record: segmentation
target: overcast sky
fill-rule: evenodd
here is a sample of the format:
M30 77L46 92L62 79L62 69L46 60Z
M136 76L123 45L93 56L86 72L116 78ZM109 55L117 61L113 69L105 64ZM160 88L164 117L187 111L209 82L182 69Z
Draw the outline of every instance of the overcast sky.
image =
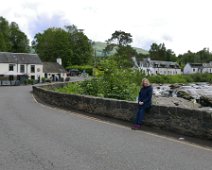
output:
M25 32L31 41L36 33L41 32L50 27L64 27L64 25L69 25L74 24L80 29L84 29L84 33L93 41L104 41L111 37L111 34L116 30L121 30L130 33L133 37L133 41L132 46L139 47L149 50L151 43L165 43L166 47L173 50L177 54L181 54L191 50L192 52L196 52L206 48L212 49L212 9L212 0L6 0L1 2L0 9L0 15L7 19L10 22L14 21L20 26L21 31Z

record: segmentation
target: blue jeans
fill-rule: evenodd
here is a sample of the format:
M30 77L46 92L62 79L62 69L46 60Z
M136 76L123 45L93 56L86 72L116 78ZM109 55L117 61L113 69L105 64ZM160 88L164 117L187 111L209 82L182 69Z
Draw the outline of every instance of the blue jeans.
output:
M146 108L144 107L139 107L138 111L136 115L135 124L140 125L142 124L144 119L144 115Z

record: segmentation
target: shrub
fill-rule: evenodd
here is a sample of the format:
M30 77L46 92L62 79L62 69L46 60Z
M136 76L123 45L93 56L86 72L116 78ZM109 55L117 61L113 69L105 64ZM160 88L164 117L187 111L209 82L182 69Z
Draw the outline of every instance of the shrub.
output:
M73 94L83 94L83 90L80 85L79 83L70 83L66 86L61 88L58 88L54 89L54 91L62 93Z
M98 96L99 89L98 80L94 78L95 79L87 80L86 80L80 83L80 88L81 86L82 92L83 94L88 95Z

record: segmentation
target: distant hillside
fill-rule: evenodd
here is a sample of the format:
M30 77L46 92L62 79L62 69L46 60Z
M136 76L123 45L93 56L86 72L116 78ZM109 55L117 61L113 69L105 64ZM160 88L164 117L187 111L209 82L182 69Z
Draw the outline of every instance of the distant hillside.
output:
M103 49L106 47L106 43L102 42L95 42L95 45L94 43L93 47L96 51L96 56L99 56L100 57L104 56ZM145 50L140 48L134 47L133 48L138 52L136 53L148 54L148 51ZM115 53L116 52L115 48L110 54L111 55Z

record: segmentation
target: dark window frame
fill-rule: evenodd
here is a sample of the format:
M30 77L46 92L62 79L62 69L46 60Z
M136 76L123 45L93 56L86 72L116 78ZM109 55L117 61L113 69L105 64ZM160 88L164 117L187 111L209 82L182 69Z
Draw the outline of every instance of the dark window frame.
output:
M9 71L14 71L14 64L9 64Z
M20 65L20 72L23 73L25 72L25 65Z
M31 72L31 73L35 73L35 65L31 65L31 70L30 68Z

